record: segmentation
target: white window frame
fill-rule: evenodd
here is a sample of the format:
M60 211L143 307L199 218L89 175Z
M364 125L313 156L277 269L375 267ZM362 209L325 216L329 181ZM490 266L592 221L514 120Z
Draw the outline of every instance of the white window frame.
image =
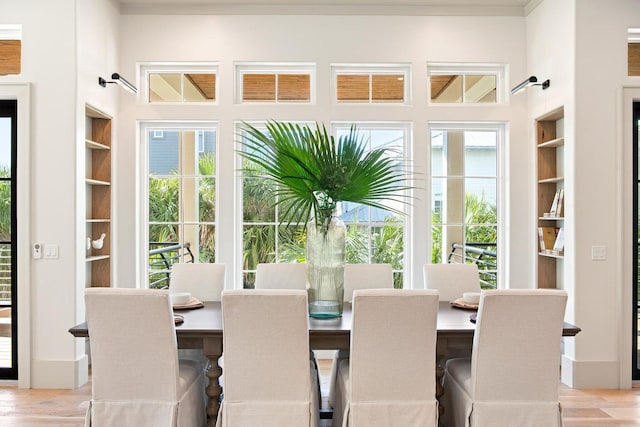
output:
M272 62L234 62L235 94L234 103L245 105L264 105L268 104L291 105L314 105L316 102L316 63L294 63ZM243 101L243 78L244 74L276 74L276 88L275 99L272 101ZM310 76L310 97L309 101L278 101L277 80L279 74L298 74Z
M140 83L140 91L143 104L166 105L219 105L219 64L216 62L144 62L138 64L138 72ZM150 74L161 74L163 73L170 74L170 73L193 74L216 74L215 97L214 101L181 101L153 102L149 101L150 79ZM184 96L184 91L181 87L182 96Z
M333 103L337 105L350 105L359 104L388 106L395 105L411 105L412 86L411 75L411 64L398 63L386 64L381 63L355 64L351 63L343 64L336 63L331 65L331 77L332 95ZM404 77L404 92L403 96L404 100L401 102L372 102L371 77L369 80L369 100L366 102L342 102L338 101L337 90L337 76L346 74L357 75L361 75L365 74L370 76L374 75L397 74L402 74Z
M428 122L427 131L427 139L428 143L427 156L428 171L426 187L427 191L427 204L428 208L427 215L427 230L429 237L429 247L427 255L427 262L431 262L432 257L431 250L432 223L431 212L433 202L431 193L432 181L431 135L433 131L493 131L497 132L496 151L496 159L497 175L496 179L497 219L497 245L496 249L497 257L497 289L504 289L505 277L509 277L507 267L509 265L506 239L508 235L507 228L507 200L505 179L506 169L506 142L508 134L508 125L504 122L468 122L464 121L448 122Z
M402 156L407 159L409 164L413 163L413 156L412 149L413 145L412 122L396 121L392 122L362 121L354 120L349 122L339 121L331 122L331 132L334 137L339 129L348 130L351 125L356 125L358 131L381 130L403 130L405 133L405 137ZM409 249L412 248L414 243L412 238L413 234L411 225L414 222L409 220L412 216L413 210L410 199L412 195L410 190L407 190L408 204L403 205L403 210L405 214L402 218L402 225L404 234L403 239L403 263L402 278L403 288L407 289L414 288L419 288L419 284L415 283L411 280L412 264L413 254L411 254ZM409 181L406 185L413 185ZM398 271L394 269L394 274Z
M220 126L218 121L187 121L153 120L139 122L138 131L138 136L140 143L140 148L139 152L140 158L140 173L139 177L140 187L140 201L139 210L140 214L139 221L140 260L142 260L143 266L140 270L139 282L144 288L148 287L149 277L149 265L148 261L149 249L149 241L148 237L149 231L149 211L148 207L149 189L148 179L149 175L149 157L148 153L149 143L148 136L150 130L154 129L176 131L192 130L194 131L215 129L217 138L215 152L216 160L219 160L220 150L219 136ZM215 219L213 223L216 230L215 236L216 260L219 256L219 235L218 231L219 225L219 197L218 192L220 176L218 167L216 167L215 181L216 181L216 209Z
M427 62L427 101L430 106L451 106L455 105L488 107L506 103L508 91L507 82L508 82L507 68L506 64L483 63L457 63ZM462 75L463 77L467 75L493 75L496 79L496 103L464 103L464 85L462 90L463 101L458 103L434 102L431 99L431 76L436 75Z

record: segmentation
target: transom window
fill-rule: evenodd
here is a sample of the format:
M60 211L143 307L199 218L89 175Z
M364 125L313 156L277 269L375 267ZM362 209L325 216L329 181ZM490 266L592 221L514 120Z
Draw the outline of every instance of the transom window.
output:
M640 76L640 28L630 28L628 31L628 76Z
M285 103L289 102L312 103L314 96L313 90L315 73L315 65L306 64L238 63L236 67L236 99L238 103L255 102Z
M494 65L443 64L439 63L429 63L428 70L430 89L430 103L460 103L469 104L500 103L504 98L504 66Z
M202 102L211 103L217 101L217 64L187 64L173 63L171 64L147 64L142 66L143 80L146 84L146 101L150 103L181 103Z
M0 25L0 75L21 74L21 49L22 25Z
M409 86L410 65L374 65L364 66L342 65L332 65L334 80L336 102L341 103L407 103L409 98Z

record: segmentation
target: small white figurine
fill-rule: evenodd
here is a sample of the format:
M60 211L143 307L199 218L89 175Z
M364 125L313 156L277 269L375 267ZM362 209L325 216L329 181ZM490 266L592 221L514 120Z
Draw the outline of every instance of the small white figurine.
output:
M104 238L106 237L106 233L102 233L99 239L93 240L91 243L93 248L96 249L100 249L102 248L104 243Z

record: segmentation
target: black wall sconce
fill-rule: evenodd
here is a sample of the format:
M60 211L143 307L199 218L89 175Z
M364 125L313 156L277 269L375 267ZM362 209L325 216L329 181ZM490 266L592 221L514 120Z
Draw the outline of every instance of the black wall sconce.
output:
M512 96L522 91L531 86L542 86L543 90L547 89L550 85L550 80L548 79L541 83L537 83L538 81L537 76L530 76L530 77L516 86L511 90Z
M111 76L112 81L108 81L101 77L99 77L99 85L105 88L107 84L113 84L113 83L117 84L126 90L132 93L137 93L137 88L117 73L113 73Z

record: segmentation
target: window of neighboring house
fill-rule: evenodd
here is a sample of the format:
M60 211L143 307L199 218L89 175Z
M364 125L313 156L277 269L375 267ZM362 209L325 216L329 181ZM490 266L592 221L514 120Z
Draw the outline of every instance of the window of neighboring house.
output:
M255 281L255 270L258 263L273 262L296 262L306 259L305 245L306 238L301 226L282 224L280 216L280 206L274 206L274 185L271 181L258 178L245 176L242 180L243 210L243 267L244 287L252 287ZM394 270L395 286L401 288L403 284L404 262L404 237L405 229L404 218L389 212L353 203L343 203L341 207L341 218L347 226L346 263L390 263ZM368 143L369 148L388 147L399 156L404 156L409 136L409 126L400 124L357 124L360 133ZM337 139L343 134L348 133L350 125L335 125L334 130ZM246 159L242 159L242 168L253 167ZM401 210L406 206L393 206Z
M342 65L332 65L335 96L338 103L407 103L409 99L410 87L409 81L410 65L374 65L364 66Z
M21 49L22 25L0 25L0 75L21 74Z
M628 30L628 76L640 76L640 28L632 28Z
M498 173L498 153L503 130L503 126L446 126L432 125L430 129L431 175L431 222L432 226L431 263L477 263L480 271L483 287L492 288L497 287L498 265L498 207L499 202Z
M236 68L236 102L241 103L261 102L278 103L310 103L314 101L314 93L313 89L315 76L315 65L309 64L248 63L237 63Z
M168 102L177 103L203 102L212 103L217 101L217 64L187 64L173 63L171 64L145 64L141 66L143 79L146 83L147 102L154 103L164 103Z
M458 103L471 104L498 103L505 99L504 81L505 67L497 65L477 65L432 63L427 65L430 85L430 103Z
M144 126L146 136L147 178L147 196L146 200L147 220L146 228L149 253L148 262L150 287L161 287L168 284L168 267L175 262L215 262L216 198L216 160L217 128L209 122L199 127L168 127L155 123Z

